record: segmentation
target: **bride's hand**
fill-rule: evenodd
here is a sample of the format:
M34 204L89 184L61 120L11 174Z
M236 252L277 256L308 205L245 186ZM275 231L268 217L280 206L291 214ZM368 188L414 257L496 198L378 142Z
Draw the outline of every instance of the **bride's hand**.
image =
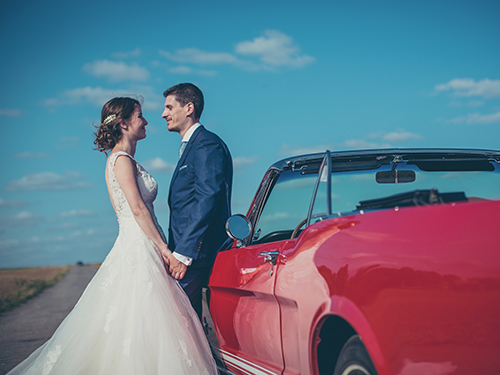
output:
M165 270L166 268L168 274L169 272L170 274L169 269L171 261L172 253L168 248L166 245L165 248L160 249L161 254L163 261L165 265Z

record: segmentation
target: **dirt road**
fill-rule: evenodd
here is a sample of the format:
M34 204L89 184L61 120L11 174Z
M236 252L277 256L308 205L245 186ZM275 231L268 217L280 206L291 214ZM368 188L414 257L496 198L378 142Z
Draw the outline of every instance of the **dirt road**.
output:
M59 283L43 292L23 305L12 311L0 315L0 375L4 375L24 359L48 339L76 303L88 283L95 273L97 268L91 266L76 266L69 269L67 274Z

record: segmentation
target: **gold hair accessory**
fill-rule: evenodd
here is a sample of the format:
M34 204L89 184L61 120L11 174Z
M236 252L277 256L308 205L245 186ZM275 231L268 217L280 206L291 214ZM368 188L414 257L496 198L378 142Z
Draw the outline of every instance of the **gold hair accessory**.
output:
M108 124L114 120L115 120L117 116L115 115L117 114L114 114L107 116L105 120L104 119L103 124L107 125Z

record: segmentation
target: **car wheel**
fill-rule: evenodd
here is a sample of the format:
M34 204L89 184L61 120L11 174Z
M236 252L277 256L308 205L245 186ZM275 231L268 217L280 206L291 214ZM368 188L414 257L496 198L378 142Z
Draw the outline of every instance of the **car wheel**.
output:
M340 353L333 375L377 375L375 368L369 356L367 351L358 335L353 335L346 343Z

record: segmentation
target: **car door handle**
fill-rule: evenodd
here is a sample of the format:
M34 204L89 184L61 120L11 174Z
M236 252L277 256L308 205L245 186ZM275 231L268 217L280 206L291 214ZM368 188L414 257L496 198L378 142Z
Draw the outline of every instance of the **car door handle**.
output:
M274 266L276 265L278 256L279 256L279 251L269 251L267 252L261 252L257 255L265 257L264 258L264 261L268 263L271 263L271 267L270 271L269 276L272 276L273 274Z
M273 266L276 265L277 259L279 255L279 251L269 251L267 252L261 252L257 255L265 257L264 258L264 261L272 264Z

